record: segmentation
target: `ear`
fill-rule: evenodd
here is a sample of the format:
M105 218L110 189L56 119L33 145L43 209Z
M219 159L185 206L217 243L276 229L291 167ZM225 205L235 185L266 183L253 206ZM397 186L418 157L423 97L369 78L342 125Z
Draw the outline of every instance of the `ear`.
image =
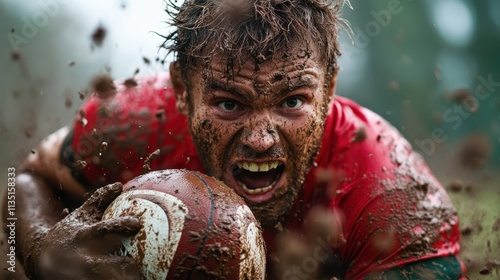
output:
M334 101L333 100L334 94L335 96L336 87L338 72L338 67L339 66L335 65L333 70L333 74L329 84L328 89L327 95L329 99L330 102Z
M183 81L179 63L177 62L172 62L170 65L170 72L171 80L173 87L174 93L176 100L176 107L179 113L187 116L189 112L187 92L187 88Z

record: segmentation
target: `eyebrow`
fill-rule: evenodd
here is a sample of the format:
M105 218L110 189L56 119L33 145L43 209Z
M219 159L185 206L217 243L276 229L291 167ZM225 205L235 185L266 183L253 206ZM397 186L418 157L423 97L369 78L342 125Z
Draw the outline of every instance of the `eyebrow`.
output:
M272 84L270 88L278 86L282 88L276 94L276 98L281 98L289 93L298 89L303 88L316 89L319 83L315 79L311 78L302 79L300 78L309 75L303 75L305 76L298 77L298 81L294 82L288 81L285 76L284 81L279 81ZM222 82L214 79L211 79L205 86L206 90L215 90L220 89L225 91L243 100L248 101L252 100L252 96L244 91L241 90L227 83ZM256 89L257 91L260 89Z
M282 81L274 83L274 86L280 86L284 87L276 94L276 96L281 98L281 97L285 96L291 92L292 92L301 88L303 88L316 89L319 83L318 83L316 79L309 78L305 79L301 79L301 77L298 77L298 81L295 82L287 81L282 82Z
M226 83L221 82L213 79L211 79L206 85L206 89L209 90L214 90L221 89L233 95L238 97L243 100L247 101L251 100L250 95L243 91L237 88Z

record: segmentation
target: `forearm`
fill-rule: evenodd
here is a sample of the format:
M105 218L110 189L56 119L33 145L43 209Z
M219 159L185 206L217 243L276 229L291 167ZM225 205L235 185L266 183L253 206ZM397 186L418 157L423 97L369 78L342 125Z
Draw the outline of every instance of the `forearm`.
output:
M15 199L16 205L16 252L23 265L28 276L35 276L36 272L36 267L41 247L41 240L52 226L64 217L62 214L64 206L53 187L48 184L40 177L36 175L28 173L20 173L16 179L16 195ZM6 197L4 197L4 207L2 215L5 222L8 214L7 211Z

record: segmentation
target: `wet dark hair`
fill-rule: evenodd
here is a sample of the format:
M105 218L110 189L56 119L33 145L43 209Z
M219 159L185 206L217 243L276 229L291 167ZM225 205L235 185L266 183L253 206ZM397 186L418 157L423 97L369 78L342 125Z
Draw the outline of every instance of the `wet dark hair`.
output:
M175 54L175 58L181 68L181 72L184 77L189 69L193 69L200 62L208 63L214 54L221 54L227 58L228 69L249 58L254 60L258 63L273 58L275 53L290 48L293 44L300 43L307 47L313 45L319 52L320 57L325 63L327 77L331 75L336 65L337 57L341 55L339 48L338 37L340 26L347 25L340 15L340 10L348 0L187 0L181 5L176 4L177 0L168 0L167 12L172 19L170 23L176 28L173 32L165 36L164 48ZM304 50L307 54L310 50Z

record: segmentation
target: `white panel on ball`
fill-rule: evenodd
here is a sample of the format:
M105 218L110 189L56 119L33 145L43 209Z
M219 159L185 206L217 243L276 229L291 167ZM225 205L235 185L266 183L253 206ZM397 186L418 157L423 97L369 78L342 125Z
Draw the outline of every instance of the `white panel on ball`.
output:
M253 215L250 209L246 206L243 205L238 207L237 212L237 220L239 228L241 248L240 263L239 279L264 279L266 270L266 259L265 243L262 237L261 231L253 221Z
M173 196L160 191L150 190L133 190L122 194L110 205L103 216L103 219L108 219L128 215L138 216L141 221L142 228L136 235L123 241L124 251L120 254L129 254L140 263L143 276L147 279L166 279L173 258L182 234L185 218L188 213L188 209L181 200ZM147 196L155 198L155 202L148 200Z

